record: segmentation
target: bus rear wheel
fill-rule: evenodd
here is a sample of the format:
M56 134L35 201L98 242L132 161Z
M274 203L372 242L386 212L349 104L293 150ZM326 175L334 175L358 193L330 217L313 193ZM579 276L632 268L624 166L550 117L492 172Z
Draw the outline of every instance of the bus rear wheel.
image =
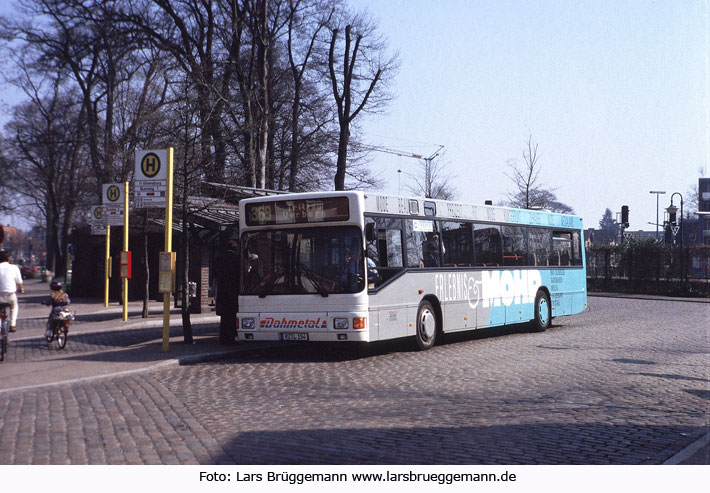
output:
M416 331L416 341L418 349L423 351L431 349L435 345L437 337L439 324L435 310L431 302L425 300L420 303L417 314Z
M533 329L537 332L544 332L551 324L551 305L549 297L544 291L541 290L536 293L535 301L534 318L532 323Z

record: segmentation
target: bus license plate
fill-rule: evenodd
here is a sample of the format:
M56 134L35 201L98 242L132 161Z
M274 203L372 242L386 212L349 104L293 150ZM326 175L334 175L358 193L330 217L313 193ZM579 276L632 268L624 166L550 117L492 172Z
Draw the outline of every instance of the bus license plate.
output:
M283 341L307 341L309 340L308 333L280 333L280 339Z

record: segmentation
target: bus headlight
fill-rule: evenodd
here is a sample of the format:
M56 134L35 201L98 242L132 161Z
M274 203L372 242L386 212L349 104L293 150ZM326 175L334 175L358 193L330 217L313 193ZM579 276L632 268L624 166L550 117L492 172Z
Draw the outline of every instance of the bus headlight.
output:
M353 329L358 330L364 330L366 327L366 318L364 317L355 317L357 318L353 318Z
M348 319L346 318L334 318L334 328L337 329L341 330L348 329L349 327Z
M255 326L255 319L253 318L242 318L241 324L241 328L244 330L254 330Z

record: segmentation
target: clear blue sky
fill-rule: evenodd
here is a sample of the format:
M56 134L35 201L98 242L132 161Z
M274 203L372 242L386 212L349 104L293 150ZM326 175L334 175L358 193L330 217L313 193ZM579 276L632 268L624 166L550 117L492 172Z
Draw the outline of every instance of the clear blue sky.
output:
M503 200L512 183L505 174L507 160L520 159L529 135L539 144L542 182L557 189L558 198L573 207L588 227L596 227L606 207L619 212L623 203L630 206L631 229L655 230L656 198L649 190L665 190L669 193L661 198L661 208L668 205L672 191L685 194L699 177L698 167L706 167L708 149L707 110L708 101L707 60L707 0L657 1L504 1L354 0L353 5L368 8L387 35L392 49L400 52L401 67L394 91L397 96L386 116L361 122L368 143L390 147L412 144L445 144L445 161L451 174L455 175L461 201L481 203L486 199ZM397 193L397 169L416 170L417 160L377 153L371 157L389 180L387 191Z
M395 98L385 116L363 118L360 122L366 143L403 149L422 154L436 149L422 144L445 145L444 162L457 183L459 200L476 203L502 200L511 188L506 162L521 158L529 134L539 144L542 182L556 190L559 199L573 207L588 227L596 227L606 207L618 212L623 204L630 205L631 229L655 230L656 200L649 190L667 190L660 207L668 205L671 191L686 194L699 177L698 167L707 169L708 151L708 0L619 1L449 0L351 0L352 7L369 9L388 38L391 49L400 52L401 68L394 87ZM402 169L402 190L407 181L406 173L417 170L417 160L373 152L372 161L387 182L384 191L398 193L398 169ZM0 0L0 14L8 11L9 0ZM3 91L0 100L7 102L13 94Z

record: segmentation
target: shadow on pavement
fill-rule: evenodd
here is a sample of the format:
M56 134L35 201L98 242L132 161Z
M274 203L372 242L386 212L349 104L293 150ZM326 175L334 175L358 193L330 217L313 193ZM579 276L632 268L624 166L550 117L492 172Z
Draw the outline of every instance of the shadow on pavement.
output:
M70 360L116 362L153 361L174 358L177 350L171 354L162 353L162 327L149 328L106 330L100 332L80 333L72 334L71 329L64 349L57 349L55 342L48 342L42 337L11 341L8 353L10 361L36 362L49 360ZM182 327L170 327L171 346L180 348L179 354L199 354L207 344L217 351L222 351L229 346L220 346L218 340L219 326L215 324L194 324L192 333L197 344L189 345L182 343L183 331Z
M635 426L631 425L550 423L513 425L448 427L442 426L416 427L295 429L279 431L256 430L242 430L225 446L223 454L212 458L210 464L478 464L581 464L586 465L609 464L660 464L672 456L674 452L690 444L706 432L704 428L673 426ZM408 409L408 415L426 415L431 409ZM280 427L296 424L296 418L286 418ZM255 421L253 428L262 425Z
M37 293L28 294L27 292L19 295L18 300L18 304L23 305L41 305L43 301L47 300L49 296L49 289L46 294L35 294Z

